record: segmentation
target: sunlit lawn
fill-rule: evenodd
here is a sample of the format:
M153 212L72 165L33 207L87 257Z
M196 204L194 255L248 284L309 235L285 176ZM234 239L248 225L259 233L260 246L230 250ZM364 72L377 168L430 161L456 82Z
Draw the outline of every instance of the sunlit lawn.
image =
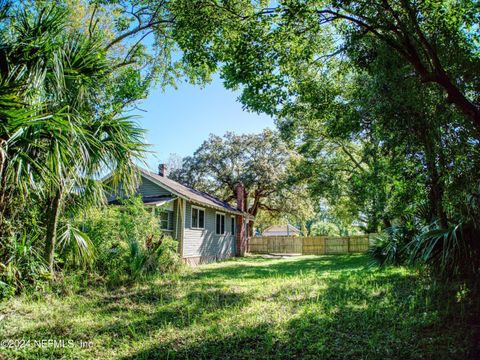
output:
M45 296L35 300L24 296L0 305L0 332L2 340L25 340L21 349L0 349L3 358L173 358L278 358L399 359L418 358L445 359L474 357L473 348L475 333L478 329L461 298L455 299L455 291L450 294L453 301L447 302L442 290L419 277L414 271L398 267L380 271L368 268L368 259L362 255L313 257L312 256L283 259L267 259L252 257L203 266L179 275L148 280L139 285L112 289L97 285L77 294ZM57 347L51 343L42 348L33 340L64 340L66 347ZM92 342L92 346L80 348L79 341Z

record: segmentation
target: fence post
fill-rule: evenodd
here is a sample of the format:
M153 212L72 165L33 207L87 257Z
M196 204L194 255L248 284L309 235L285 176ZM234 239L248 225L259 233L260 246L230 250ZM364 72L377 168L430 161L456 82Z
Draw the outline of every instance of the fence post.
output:
M350 239L352 238L348 237L347 240L347 253L350 253Z

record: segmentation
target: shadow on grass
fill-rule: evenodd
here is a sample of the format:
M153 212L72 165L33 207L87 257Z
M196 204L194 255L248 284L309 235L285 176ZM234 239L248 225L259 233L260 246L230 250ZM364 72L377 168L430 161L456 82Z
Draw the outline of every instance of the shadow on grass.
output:
M342 317L324 318L312 313L306 314L285 324L286 333L282 334L274 330L270 324L261 324L253 327L237 328L235 332L227 335L219 334L199 339L187 339L184 344L172 343L165 343L145 349L122 358L126 360L141 359L358 359L362 358L375 359L411 359L412 352L408 350L408 344L403 343L405 339L390 337L394 343L385 341L385 329L378 337L368 326L360 333L356 331L352 332L346 320L361 317L361 312L357 310L343 311ZM379 348L372 351L372 343L378 344ZM341 328L346 323L347 327Z
M350 256L328 256L273 260L260 257L250 257L197 268L194 272L181 276L178 281L168 282L159 286L133 287L104 292L91 297L87 294L79 296L79 301L85 301L82 306L97 317L105 319L113 318L114 321L100 322L88 330L92 336L111 333L120 338L145 337L153 330L168 326L180 329L187 327L193 323L211 322L219 317L224 316L223 312L231 308L248 306L255 295L255 289L249 290L244 288L240 291L233 291L223 282L238 279L266 279L281 276L288 277L310 272L319 273L333 271L361 269L365 264L365 257L352 255ZM73 331L68 323L45 322L15 334L20 338L35 338L40 334L60 336ZM72 306L72 315L76 309Z
M291 276L309 272L338 272L334 276L324 279L326 286L320 296L314 294L296 299L291 297L298 289L286 286L270 296L278 302L292 306L296 303L300 310L298 314L281 326L280 331L270 324L262 324L252 327L237 327L233 333L225 334L217 333L194 339L185 339L180 343L172 341L137 352L125 359L203 358L208 359L231 359L269 358L276 359L307 358L346 359L350 358L391 359L409 359L420 358L443 359L457 359L474 358L471 333L462 317L451 318L451 313L458 313L458 309L450 309L450 313L444 307L446 302L435 296L441 294L416 287L420 285L416 276L400 272L376 271L366 267L365 258L361 256L334 256L265 263L252 258L253 265L239 264L226 268L208 268L193 276L200 278L216 279L223 278L266 278L280 276Z
M161 339L153 346L133 348L126 359L204 358L208 359L293 358L332 358L406 359L415 358L450 359L474 358L470 352L473 335L465 319L453 316L460 310L446 307L440 292L436 292L409 273L398 271L377 271L367 268L367 257L363 255L318 256L276 260L251 257L201 267L171 282L167 281L139 288L116 290L87 300L84 311L91 311L101 322L87 329L75 329L72 323L60 327L58 322L35 326L15 334L17 338L61 337L78 331L84 340L109 337L116 338L105 347L128 347L151 339L152 333L158 336L168 327L173 332L169 339ZM290 314L282 320L266 320L250 319L249 326L235 324L227 320L231 314L253 316L245 311L254 302L262 305L276 303L272 308L284 307ZM274 281L280 277L280 282L269 289L268 279ZM301 276L297 282L294 276L313 275L306 280ZM266 280L260 284L255 284L255 279ZM216 326L222 321L222 327Z
M366 267L367 262L365 255L334 255L299 257L283 259L265 259L259 256L249 257L242 259L221 263L221 267L209 267L201 268L200 271L193 273L190 277L194 279L210 278L211 279L258 279L279 276L289 277L307 273L317 273L347 270L359 270Z
M97 331L99 334L106 333L114 333L118 335L122 335L138 337L146 337L153 330L167 326L172 326L177 329L181 329L197 323L203 323L213 321L222 316L225 310L237 306L248 306L249 298L246 294L233 292L211 287L207 290L190 290L185 296L181 297L175 301L165 302L163 304L155 303L155 311L150 311L134 310L134 315L135 320L127 321L128 327L122 322L99 328ZM110 309L104 309L108 314Z
M138 351L123 359L165 359L169 358L222 359L250 359L254 358L269 359L355 359L359 358L380 359L474 359L476 355L472 340L474 336L463 318L458 317L453 319L435 303L434 294L415 289L417 281L414 276L396 273L377 273L373 276L358 277L352 282L351 275L343 274L338 277L326 280L326 288L319 298L305 298L298 300L288 300L303 305L296 315L281 325L281 329L271 323L261 323L251 327L236 327L227 333L213 332L196 337L166 342ZM281 303L293 289L286 288L271 296Z
M216 284L212 282L205 282L188 287L182 294L178 286L183 286L179 284L165 287L134 288L115 291L96 298L81 297L83 309L96 317L103 320L85 330L84 335L78 340L89 340L94 339L98 336L113 335L118 343L147 338L151 332L168 327L172 327L179 330L198 323L212 323L231 309L237 307L247 306L252 299L250 291L241 292L233 291L221 284ZM66 334L72 334L75 330L67 317L66 321L48 321L37 324L15 334L16 338L64 338ZM75 315L75 310L72 306L72 314Z
M275 352L276 342L274 334L268 324L262 324L257 326L245 328L239 328L232 334L216 336L211 336L199 340L186 339L187 344L179 346L177 344L167 343L143 350L122 358L126 360L141 359L257 359L270 358ZM277 354L277 358L283 357L283 354Z

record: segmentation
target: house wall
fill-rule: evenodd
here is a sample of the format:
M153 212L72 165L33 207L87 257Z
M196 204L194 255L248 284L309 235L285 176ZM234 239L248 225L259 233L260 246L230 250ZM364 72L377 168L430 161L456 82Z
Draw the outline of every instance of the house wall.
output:
M188 264L196 264L208 262L226 258L235 255L236 242L235 237L231 232L231 221L232 217L230 213L225 213L225 235L216 235L216 210L200 206L205 210L205 229L195 229L191 227L191 216L192 204L187 201L186 209L185 228L185 232L183 248L183 256Z
M159 186L147 179L142 177L141 182L137 190L137 193L141 194L143 196L158 196L165 195L167 196L172 194L167 190Z
M216 210L202 206L198 206L205 210L205 229L191 229L191 214L192 204L187 201L185 209L185 225L183 243L179 246L182 251L181 255L185 262L192 265L214 261L235 255L236 247L236 241L235 236L231 232L231 224L232 214L225 212L225 235L218 235L215 233L216 221ZM136 191L137 194L144 196L172 195L169 191L147 179L142 177L141 182ZM181 236L183 224L180 218L178 224L179 228L177 232L178 203L180 202L177 200L173 202L173 231L165 231L165 233L170 235L178 240ZM122 192L120 191L116 194L109 195L109 201L122 196Z
M143 196L162 196L160 195L168 196L173 195L168 190L161 187L157 185L151 181L145 178L141 177L141 181L135 192L135 194ZM161 230L166 234L171 235L174 239L177 235L176 229L177 221L176 219L178 215L177 212L177 201L174 201L172 205L173 205L173 214L170 225L171 225L172 231L167 231ZM124 196L124 193L121 188L114 194L108 194L107 197L108 201L115 200L116 198L120 198ZM152 212L155 207L151 207Z
M156 196L165 195L167 196L172 194L169 191L157 185L151 181L145 178L141 177L140 183L134 193L144 196ZM116 193L111 193L107 194L107 200L110 201L120 198L124 197L125 195L121 185Z

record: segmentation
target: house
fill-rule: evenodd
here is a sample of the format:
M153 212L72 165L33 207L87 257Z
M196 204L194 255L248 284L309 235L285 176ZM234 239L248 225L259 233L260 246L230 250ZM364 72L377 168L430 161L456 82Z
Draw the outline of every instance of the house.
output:
M159 214L159 221L162 231L169 234L179 242L179 253L185 262L192 265L214 261L234 256L242 256L246 248L248 220L250 216L245 212L244 195L244 188L242 184L237 185L237 208L233 207L228 203L208 194L181 184L168 178L166 172L166 165L160 164L158 174L139 168L140 181L135 193L141 195L145 205L154 209L161 206L162 210ZM109 196L109 203L113 204L118 203L118 198L122 197L120 192Z
M262 236L298 236L300 235L300 230L297 228L289 224L285 225L273 225L268 227L263 231Z

